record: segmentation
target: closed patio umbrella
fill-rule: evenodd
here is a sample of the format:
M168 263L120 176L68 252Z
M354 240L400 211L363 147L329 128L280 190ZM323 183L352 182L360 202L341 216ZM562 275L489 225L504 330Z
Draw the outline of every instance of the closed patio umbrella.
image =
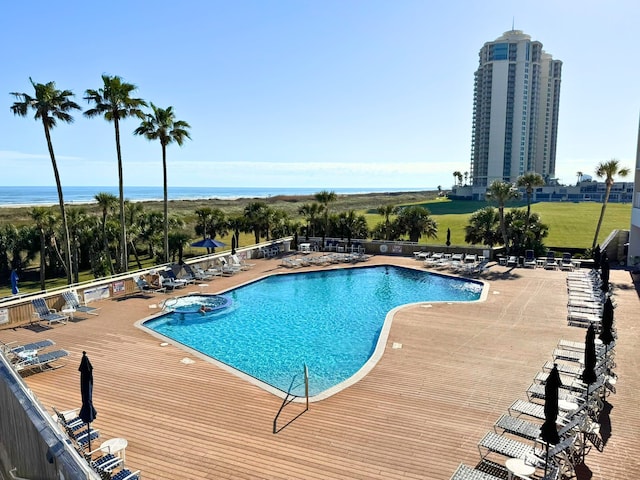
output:
M603 312L601 324L601 330L599 338L607 347L614 340L613 333L613 325L614 315L613 306L610 297L606 298L603 308Z
M546 451L547 455L545 463L545 478L547 474L547 467L549 459L549 444L557 444L560 440L556 424L559 411L558 402L559 398L558 389L562 384L558 370L555 364L547 379L545 386L545 402L544 407L545 421L541 427L541 439L546 442Z
M450 228L447 229L446 241L446 245L448 248L451 244L450 238L451 236Z
M18 282L19 277L15 269L14 268L11 272L10 278L12 293L12 295L16 295L19 293Z
M92 372L93 368L84 350L82 358L78 371L80 371L80 383L82 402L79 417L87 424L88 446L88 451L91 451L91 430L90 423L96 418L97 414L92 402L93 380L93 376Z

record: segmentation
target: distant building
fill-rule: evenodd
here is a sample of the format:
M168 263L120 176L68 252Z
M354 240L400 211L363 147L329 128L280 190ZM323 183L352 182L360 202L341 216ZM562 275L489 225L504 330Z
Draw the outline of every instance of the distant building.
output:
M537 172L546 179L555 178L556 146L562 62L542 50L542 44L519 30L510 30L492 42L486 42L479 53L479 67L475 73L471 160L471 179L474 187L486 187L496 180L515 182L518 177L528 172Z
M604 182L590 181L583 181L575 185L548 184L542 187L533 188L531 201L536 202L558 201L563 202L583 202L590 201L600 203L604 201L606 186ZM634 182L615 182L612 187L608 202L613 203L630 203L634 201L640 209L639 195L634 199ZM450 199L485 200L486 187L479 187L473 186L454 186L448 195ZM525 189L519 188L524 200ZM638 183L638 175L636 171L636 186Z
M635 173L634 175L635 183L631 221L629 236L629 242L627 254L627 265L637 268L640 268L640 125L639 123L638 134Z

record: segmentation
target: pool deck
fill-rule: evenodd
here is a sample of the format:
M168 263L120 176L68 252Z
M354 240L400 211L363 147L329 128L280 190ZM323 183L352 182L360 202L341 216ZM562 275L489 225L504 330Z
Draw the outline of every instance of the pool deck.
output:
M480 459L477 444L515 399L526 399L526 391L560 339L584 341L585 329L567 326L566 272L516 268L491 265L480 277L491 285L485 302L403 307L395 316L383 358L363 380L327 399L313 404L303 415L303 403L285 406L278 420L279 433L273 434L273 422L283 400L174 345L160 346L161 341L133 325L158 310L158 303L174 293L96 302L101 308L99 316L76 316L75 321L38 331L27 328L0 329L0 340L27 342L50 338L70 353L66 367L29 376L24 379L46 408L68 409L80 406L78 367L83 349L87 351L94 368L94 404L99 414L92 426L100 430L101 438L124 437L128 440L126 459L128 468L141 470L145 479L449 479L461 461L473 467ZM617 394L609 396L602 429L607 440L602 453L593 448L578 471L578 479L630 480L640 478L640 412L637 393L640 389L640 300L629 271L611 270L617 304L615 315L618 337L616 352ZM288 271L278 259L256 260L254 269L174 292L182 294L187 291L218 292L270 273ZM422 268L414 258L375 256L363 265L392 264ZM504 458L492 455L493 460L504 462Z

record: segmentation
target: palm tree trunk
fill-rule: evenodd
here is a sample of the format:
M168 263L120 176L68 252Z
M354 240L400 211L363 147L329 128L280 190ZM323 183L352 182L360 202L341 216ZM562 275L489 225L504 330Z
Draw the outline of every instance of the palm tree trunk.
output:
M528 188L526 192L527 196L527 212L525 224L525 232L528 232L529 228L530 220L531 198L531 193Z
M71 249L67 219L59 173L51 140L49 129L46 123L43 122L47 144L51 160L55 178L63 226L63 233L65 246L66 260L63 264L66 270L67 284L72 284L72 268Z
M169 250L168 231L168 193L167 178L166 155L166 145L162 144L163 175L163 181L164 203L164 247L165 253L164 257L167 264L169 257L168 248Z
M499 209L500 223L501 232L503 239L503 243L505 247L507 255L509 254L509 248L505 222L504 217L504 207L500 205Z
M107 212L103 210L103 222L102 227L103 243L104 253L106 256L109 266L109 271L112 276L114 275L114 271L113 264L111 257L106 230L106 222Z
M41 290L46 290L46 260L45 256L46 246L46 241L44 232L42 228L40 228L40 280Z
M119 188L119 214L121 226L120 231L120 250L121 254L120 267L120 273L128 271L128 260L126 236L126 229L124 203L123 172L120 141L119 124L119 120L115 116L114 121L116 144L118 168Z
M130 242L132 249L136 262L138 269L142 269L142 265L136 248L134 243L132 239Z
M605 195L601 210L600 215L595 233L592 246L593 250L596 246L599 234L603 220L608 201L609 196L611 188L611 185L607 182L606 186Z

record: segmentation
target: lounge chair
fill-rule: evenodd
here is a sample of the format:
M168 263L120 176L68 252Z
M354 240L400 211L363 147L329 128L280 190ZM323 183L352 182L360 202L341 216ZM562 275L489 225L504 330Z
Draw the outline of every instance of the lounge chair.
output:
M183 264L182 266L188 276L189 276L197 281L206 281L211 279L215 276L206 273L200 268L196 266L192 266L188 264Z
M180 288L185 286L190 283L193 283L193 280L182 279L177 277L175 273L172 269L168 269L160 272L160 275L164 277L163 281L163 285L165 285L171 289L171 285L174 285L173 288Z
M49 339L40 341L26 344L18 345L14 345L15 342L11 342L7 344L0 341L0 349L6 354L11 357L16 357L18 358L26 356L30 352L37 352L47 347L55 345L55 342Z
M36 354L31 357L26 358L14 364L14 368L19 372L36 370L43 371L59 368L65 365L54 365L54 362L70 354L64 350L57 350L38 354Z
M83 454L92 469L96 471L104 479L111 479L112 477L113 471L119 467L122 467L123 459L116 455L111 453L103 453L102 448L97 449ZM94 456L97 452L99 456Z
M187 282L183 280L178 280L175 276L172 271L161 271L159 275L162 279L161 283L162 287L173 290L177 288L183 288L187 286Z
M31 302L35 311L34 313L37 317L39 321L46 321L50 325L55 322L58 323L66 324L69 317L65 315L59 313L54 309L50 309L43 298L32 299Z
M526 250L524 259L523 263L523 267L528 268L536 268L537 264L537 263L534 250Z
M70 439L76 444L78 451L83 452L88 445L92 442L100 437L100 431L96 429L90 428L90 435L87 428L74 430L65 426L65 430Z
M534 442L533 445L516 440L503 435L499 435L492 431L489 431L478 444L481 457L484 458L491 452L512 458L518 458L528 462L535 467L543 469L545 465L547 456L547 450L541 446L539 449ZM578 433L563 439L556 445L548 449L548 459L561 469L560 473L568 476L572 476L574 469L574 459L578 457L578 452L576 446L578 439ZM483 449L487 451L483 456Z
M244 259L240 259L236 254L234 254L230 256L232 266L239 266L244 270L248 270L255 266L255 264L251 263L247 263Z
M124 468L111 476L109 480L137 480L141 479L139 470L132 472L131 470Z
M519 418L504 414L494 423L494 430L498 433L497 429L530 440L540 440L541 428L540 423L536 423ZM562 438L568 435L572 435L578 432L586 421L588 417L582 411L582 414L576 414L571 417L569 421L558 429L558 435Z
M80 408L73 409L64 411L60 411L55 407L51 407L59 424L65 429L69 428L75 431L87 426L86 425L85 422L78 416Z
M560 263L560 269L563 270L573 271L574 270L574 266L571 253L564 252L562 256Z
M474 469L464 464L460 464L458 468L450 478L450 480L496 480L501 478L479 470Z
M544 268L547 269L551 269L556 270L560 267L559 266L555 257L555 252L553 251L548 251L545 261Z
M75 310L77 312L85 313L93 315L98 315L99 307L92 307L81 304L75 292L69 290L62 293L63 298L66 303L66 308Z
M223 257L224 258L220 258L220 267L223 276L230 276L235 274L241 271L241 268L238 266L234 266L229 264L225 258Z
M138 276L134 276L133 279L137 286L138 290L144 293L149 292L154 292L159 293L166 292L166 288L162 284L162 280L160 276L158 276L158 284L154 285L150 284L147 280L143 278Z
M509 266L516 267L518 266L518 257L516 256L509 256L506 262L506 266L509 267Z

